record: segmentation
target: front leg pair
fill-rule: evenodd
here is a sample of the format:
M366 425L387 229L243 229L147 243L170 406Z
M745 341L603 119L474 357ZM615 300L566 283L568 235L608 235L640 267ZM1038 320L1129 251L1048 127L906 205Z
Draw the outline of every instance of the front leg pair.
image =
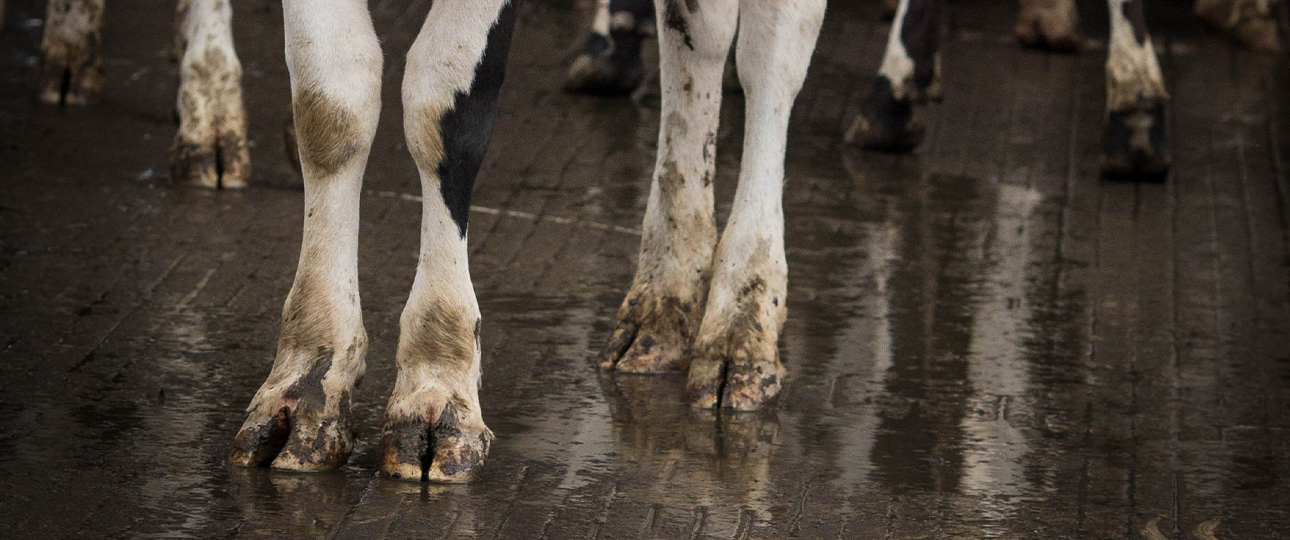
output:
M505 0L436 0L409 55L403 83L404 125L408 146L417 165L425 197L421 233L421 252L412 292L403 313L397 354L398 376L388 404L380 442L382 473L412 481L465 482L477 477L492 440L479 406L481 320L467 265L466 218L472 185L488 144L515 13ZM380 111L381 54L364 0L286 0L284 6L288 63L292 77L293 110L305 188L306 213L300 265L285 309L278 354L272 373L256 395L229 458L235 464L302 470L323 470L342 464L352 448L349 400L363 369L366 344L357 289L358 206L362 177Z
M687 3L660 0L655 5L660 27L662 106L658 157L646 213L640 258L632 288L620 309L618 326L599 360L600 366L628 372L655 372L688 369L687 387L693 406L750 410L760 408L778 394L785 371L778 357L778 337L786 315L787 268L784 255L782 195L787 125L792 105L804 79L824 11L824 1L811 0L786 4L772 0L706 2L689 11ZM722 70L737 16L741 27L737 51L738 69L747 100L743 158L734 207L719 245L715 244L712 189Z

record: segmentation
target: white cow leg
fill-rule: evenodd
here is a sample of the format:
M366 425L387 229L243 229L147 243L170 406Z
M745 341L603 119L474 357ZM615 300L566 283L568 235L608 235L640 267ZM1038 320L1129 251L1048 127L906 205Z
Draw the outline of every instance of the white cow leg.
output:
M38 96L41 101L52 104L84 105L96 102L102 89L103 77L101 42L101 32L105 0L48 0L45 25L41 46L41 62L38 85Z
M367 340L362 321L357 278L357 250L361 183L380 110L380 80L382 57L365 0L284 0L286 58L291 77L293 114L299 131L300 157L303 168L305 212L301 250L295 281L285 303L277 353L271 372L248 406L248 417L234 442L229 461L235 464L297 470L322 470L338 467L349 456L353 441L350 408L352 390L364 371Z
M739 74L746 94L746 125L741 170L734 205L716 253L711 286L688 377L688 391L695 407L756 410L777 395L785 372L778 355L777 341L786 316L787 267L785 257L782 199L787 130L792 105L806 75L825 10L825 0L742 0L737 58Z
M483 421L478 391L481 379L480 314L468 267L467 218L473 184L491 137L498 93L503 80L516 7L505 0L436 0L408 55L403 84L404 126L408 147L418 168L424 198L419 262L412 290L401 318L401 334L397 353L398 377L388 404L381 443L383 473L411 481L466 482L478 477L494 436Z
M177 11L178 26L175 43L180 63L180 83L176 106L180 122L171 150L171 172L173 180L211 188L244 188L250 172L246 117L243 102L241 83L242 69L233 46L231 27L231 6L228 0L180 0Z
M712 181L715 169L715 152L724 64L735 29L738 7L735 0L707 0L700 2L656 0L655 7L660 26L659 44L660 50L661 116L657 158L645 215L637 268L633 283L617 313L618 325L598 360L600 367L637 374L685 370L705 305L716 238Z
M1164 85L1159 65L1145 22L1142 0L1108 0L1111 20L1111 31L1106 68L1107 109L1101 163L1102 172L1105 176L1158 181L1166 175L1171 162L1165 122L1165 107L1169 97Z

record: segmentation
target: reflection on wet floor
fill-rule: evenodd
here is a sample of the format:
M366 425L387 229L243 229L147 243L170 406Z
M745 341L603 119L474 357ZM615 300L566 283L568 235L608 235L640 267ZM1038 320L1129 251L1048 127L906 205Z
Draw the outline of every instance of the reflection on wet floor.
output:
M1165 185L1104 184L1094 178L1102 102L1102 51L1055 57L969 36L1008 36L1013 4L983 0L970 10L955 3L957 39L945 58L947 100L927 112L928 144L912 157L876 156L841 147L838 139L874 73L886 34L877 3L834 4L791 128L786 197L790 312L780 349L791 374L777 407L762 413L709 413L684 405L684 377L598 374L589 358L606 337L631 274L656 136L656 111L621 102L565 96L557 90L569 32L590 10L590 2L531 2L525 8L494 143L470 215L472 270L484 317L484 416L498 437L481 480L466 486L419 485L376 477L378 420L393 381L397 322L414 272L419 215L414 168L401 143L396 78L387 79L384 114L365 187L360 253L364 316L372 344L367 377L354 402L360 434L351 462L331 474L294 474L227 467L224 454L249 398L267 372L298 251L300 198L276 140L289 94L280 44L281 14L274 2L238 1L237 44L246 70L257 187L242 194L176 189L148 172L165 163L175 68L164 59L170 19L141 4L116 4L104 40L110 81L101 107L61 111L33 106L19 73L38 46L41 1L10 0L10 24L0 36L0 155L7 195L0 202L0 523L2 538L299 538L1280 538L1290 525L1290 285L1287 194L1284 61L1235 51L1219 38L1181 28L1154 32L1172 43L1163 59L1174 99L1175 176ZM371 5L394 75L426 3L384 0ZM719 136L718 215L727 215L739 158L742 99L730 95ZM1189 21L1182 6L1158 8L1169 21Z

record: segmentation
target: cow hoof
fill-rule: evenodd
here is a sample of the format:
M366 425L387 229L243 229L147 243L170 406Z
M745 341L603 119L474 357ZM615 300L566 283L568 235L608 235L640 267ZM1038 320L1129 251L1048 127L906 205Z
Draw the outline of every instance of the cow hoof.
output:
M250 168L249 152L244 135L233 133L223 133L208 141L194 142L177 137L171 150L171 178L177 182L215 189L240 189L246 187Z
M859 115L845 136L845 142L867 149L895 153L906 153L911 151L921 143L924 135L924 128L913 120L914 104L911 99L898 99L894 96L892 85L886 77L880 76L871 92L862 105Z
M241 87L242 68L232 52L213 47L202 52L188 51L181 62L177 112L180 119L180 126L171 148L171 173L173 181L211 188L237 189L246 187L251 168L247 138L247 126Z
M260 407L253 410L235 438L229 457L230 464L249 467L271 467L277 469L307 472L331 470L346 462L353 446L353 435L349 410L349 392L343 392L334 414L325 414L308 403L310 398L297 396L274 400L281 405L272 413L265 413Z
M390 477L410 481L427 481L437 483L465 483L475 480L482 469L494 435L483 423L478 414L470 415L464 400L453 399L440 406L430 406L427 414L409 414L387 413L381 441L382 473ZM396 397L391 399L392 406L399 401Z
M1143 181L1163 181L1172 163L1166 137L1163 103L1144 104L1126 111L1112 111L1108 113L1101 159L1101 169L1103 176L1112 179Z
M598 366L602 369L636 374L673 372L684 370L688 363L689 345L703 309L702 301L691 296L689 301L680 299L683 295L659 297L630 291L620 311L617 327L597 359Z
M1058 0L1054 2L1033 2L1040 5L1023 5L1015 30L1018 41L1025 47L1060 52L1076 52L1081 48L1082 40L1078 15L1075 9L1074 2Z
M85 105L97 102L103 85L103 72L101 50L102 3L82 2L50 1L48 7L46 25L41 45L42 57L38 83L38 99L45 103L59 105Z
M601 54L583 53L572 64L565 78L564 90L573 93L607 96L621 96L631 94L640 84L643 78L643 69L642 65L624 66L616 65L610 56Z
M759 326L729 331L715 339L701 339L690 367L687 380L687 391L692 406L705 409L717 408L744 411L759 410L774 400L780 392L785 370L778 357L777 341Z

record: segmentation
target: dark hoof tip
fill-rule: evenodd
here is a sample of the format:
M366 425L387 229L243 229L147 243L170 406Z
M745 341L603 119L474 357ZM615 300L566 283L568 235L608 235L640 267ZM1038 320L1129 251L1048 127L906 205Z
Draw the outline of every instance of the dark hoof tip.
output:
M640 84L643 78L643 69L639 68L630 69L614 66L608 57L583 54L577 58L567 73L563 87L564 92L602 96L623 96L631 94Z
M1129 110L1108 112L1103 151L1100 161L1101 174L1104 178L1114 180L1155 182L1164 181L1171 166L1171 158L1166 138L1163 104L1141 104Z
M899 99L895 96L891 82L885 77L879 76L872 90L861 106L860 114L844 138L847 143L857 145L866 149L894 153L906 153L911 151L922 142L924 135L924 128L913 120L914 104L908 97Z

